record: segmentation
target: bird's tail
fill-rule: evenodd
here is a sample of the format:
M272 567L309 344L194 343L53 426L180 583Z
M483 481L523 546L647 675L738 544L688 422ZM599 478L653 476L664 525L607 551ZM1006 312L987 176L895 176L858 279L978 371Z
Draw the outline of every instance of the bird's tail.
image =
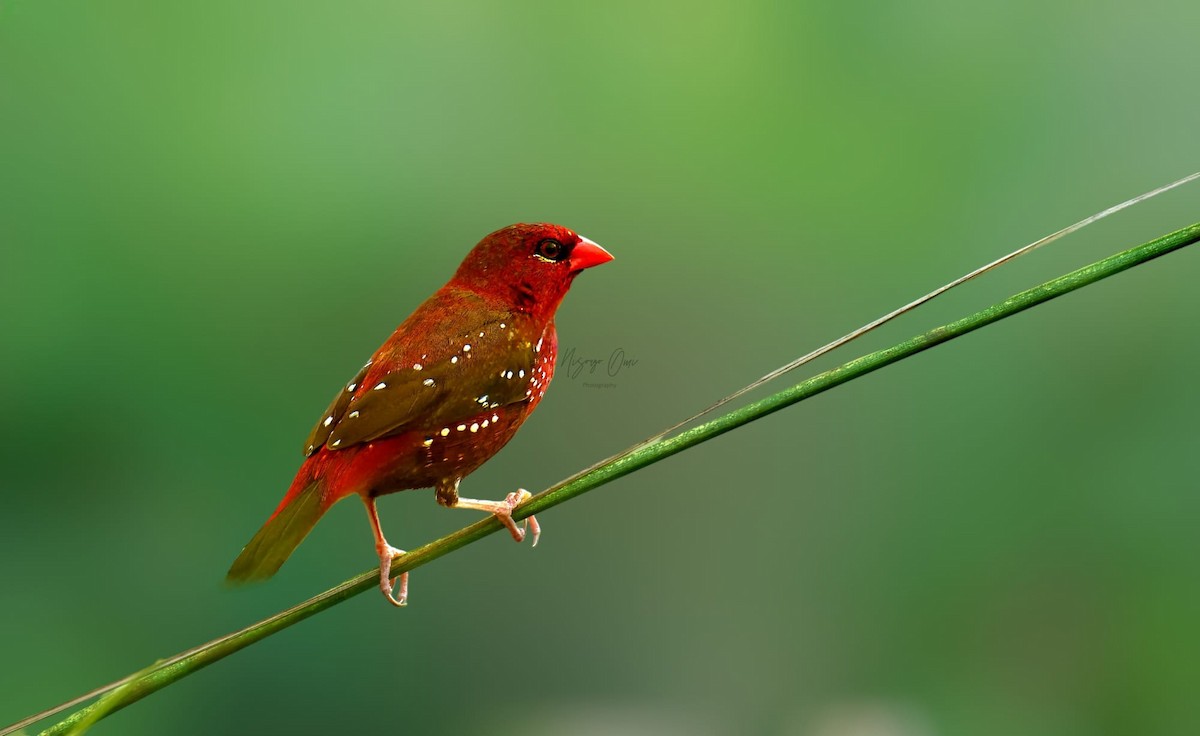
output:
M277 509L244 548L227 573L226 581L232 583L244 583L264 580L274 575L291 554L299 545L328 508L324 500L324 482L322 478L310 479L299 475Z

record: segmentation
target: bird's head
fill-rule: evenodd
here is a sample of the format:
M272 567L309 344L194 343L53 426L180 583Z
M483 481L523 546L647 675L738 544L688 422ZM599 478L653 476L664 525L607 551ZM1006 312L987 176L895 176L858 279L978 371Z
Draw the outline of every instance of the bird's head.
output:
M552 317L575 277L585 269L608 262L614 257L597 244L562 226L541 223L537 224L515 224L489 234L472 249L460 266L451 283L509 303L515 310L547 318Z

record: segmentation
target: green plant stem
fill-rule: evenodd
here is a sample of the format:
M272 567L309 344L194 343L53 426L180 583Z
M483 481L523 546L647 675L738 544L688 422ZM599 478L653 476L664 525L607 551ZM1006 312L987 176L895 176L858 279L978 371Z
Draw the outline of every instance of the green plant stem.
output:
M1200 222L1105 259L1018 294L970 316L926 332L887 349L868 354L672 437L641 446L554 486L528 500L513 513L516 519L542 512L604 484L849 381L1010 316L1200 240ZM122 708L214 662L378 585L378 570L370 570L296 606L232 634L165 661L105 689L123 688L118 693L79 711L43 732L43 736L68 733L75 724L90 722ZM500 522L490 517L399 557L392 567L393 573L412 570L502 529Z

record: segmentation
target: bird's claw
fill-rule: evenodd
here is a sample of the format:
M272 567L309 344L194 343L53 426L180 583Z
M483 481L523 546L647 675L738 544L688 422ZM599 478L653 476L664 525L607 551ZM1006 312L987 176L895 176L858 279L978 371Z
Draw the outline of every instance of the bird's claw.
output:
M528 515L519 525L512 517L514 509L533 496L523 488L508 494L503 501L481 500L457 497L456 485L445 490L439 490L438 501L447 506L484 511L491 514L507 528L515 541L522 542L526 535L526 529L532 532L533 538L532 542L535 547L541 532L539 523L533 515Z
M404 572L399 575L399 583L398 598L393 593L392 577L390 573L392 561L395 557L405 554L405 551L385 544L377 548L380 560L380 588L386 598L394 605L399 608L407 605L408 572Z
M495 516L505 525L517 543L523 542L528 529L532 534L531 546L535 548L541 533L540 526L534 515L527 516L519 525L512 519L512 511L520 504L532 497L531 493L524 489L520 489L507 495L502 507L495 512Z

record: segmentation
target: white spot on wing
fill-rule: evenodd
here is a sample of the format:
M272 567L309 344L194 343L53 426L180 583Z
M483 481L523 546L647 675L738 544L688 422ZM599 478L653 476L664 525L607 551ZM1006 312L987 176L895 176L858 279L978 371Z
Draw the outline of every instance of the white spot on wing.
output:
M323 423L323 427L328 427L332 424L333 420L333 416L327 416Z
M375 386L373 390L380 390L386 388L386 384L385 382L381 382Z

